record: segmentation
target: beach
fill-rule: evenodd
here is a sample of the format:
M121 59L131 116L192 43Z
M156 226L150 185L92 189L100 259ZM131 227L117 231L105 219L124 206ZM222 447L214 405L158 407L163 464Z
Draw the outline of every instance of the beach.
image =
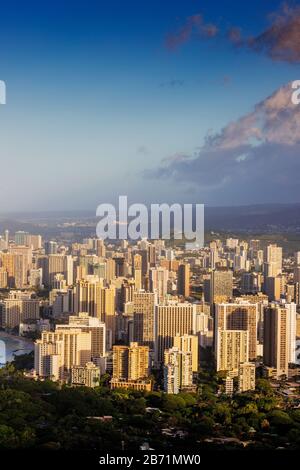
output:
M30 339L17 336L7 333L3 331L0 331L0 343L2 342L0 362L2 365L6 362L11 362L14 358L14 354L22 354L31 352L34 348L34 344Z

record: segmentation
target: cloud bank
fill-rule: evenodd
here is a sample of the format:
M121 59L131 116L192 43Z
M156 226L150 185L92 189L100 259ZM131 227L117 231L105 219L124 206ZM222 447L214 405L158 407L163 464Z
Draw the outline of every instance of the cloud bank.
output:
M174 51L194 37L199 38L211 38L217 35L219 29L213 24L209 23L205 23L202 14L196 14L186 18L182 25L181 25L177 31L168 34L165 40L165 45L168 50Z
M143 177L167 180L191 186L209 200L220 197L227 199L231 204L236 197L238 202L245 200L252 202L291 202L300 201L299 185L300 165L300 105L294 105L291 101L292 89L290 83L283 86L261 102L257 104L251 112L228 124L218 133L209 134L206 138L204 144L195 156L180 154L163 161L159 168L145 172Z
M227 33L220 31L218 27L212 23L205 23L203 17L200 13L186 18L182 25L174 32L168 34L165 41L165 47L171 51L177 50L179 47L193 39L211 39L220 34L236 47L246 49L263 54L269 57L273 60L291 63L300 63L300 6L291 7L284 3L278 11L270 14L268 17L268 27L262 32L255 36L245 37L241 28L237 26L229 29Z
M274 60L283 61L291 63L300 63L300 7L290 7L286 4L284 4L278 12L269 15L269 20L270 24L268 28L260 34L254 37L243 38L241 29L237 28L232 28L229 32L228 36L230 41L238 47L246 47L256 52L262 53Z

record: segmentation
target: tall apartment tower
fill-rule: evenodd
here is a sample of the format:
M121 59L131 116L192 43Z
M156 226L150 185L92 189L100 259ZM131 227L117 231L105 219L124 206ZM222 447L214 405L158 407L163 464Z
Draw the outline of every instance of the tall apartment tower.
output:
M99 257L105 257L106 253L106 248L103 240L99 239L96 239L95 244L96 251L96 255Z
M245 362L241 364L240 363L238 374L238 389L239 393L245 392L251 390L255 390L256 378L255 379L256 368L255 363L249 362L250 363Z
M67 380L70 378L71 368L78 365L83 366L91 360L91 332L83 332L79 329L73 328L75 329L57 330L54 332L42 332L42 336L41 339L35 342L35 367L37 374L43 377L47 377L49 370L49 362L52 363L53 367L50 371L51 375L58 375L60 380ZM56 356L53 359L52 355Z
M156 293L148 292L141 290L137 292L134 292L133 297L134 310L133 323L133 335L134 341L142 345L148 346L152 350L154 349L155 335L155 305L157 302L157 297Z
M223 330L241 330L249 332L249 360L255 360L257 356L257 341L258 319L258 303L241 302L243 303L228 303L216 304L215 309L215 341L219 338L217 333L219 328ZM215 351L217 348L216 341L215 343Z
M129 347L124 345L120 345L116 346L117 345L113 346L113 378L115 378L119 380L124 380L128 378L128 353Z
M9 230L6 229L4 232L4 237L6 245L6 249L8 249L9 245Z
M172 347L174 348L169 349L164 352L164 389L167 393L176 394L181 390L185 388L191 387L193 384L193 377L192 356L192 352L185 352L181 350L177 347Z
M105 324L107 329L111 332L111 341L110 350L112 345L115 341L116 329L116 291L114 287L109 287L101 289L101 312L100 317Z
M210 302L211 304L224 301L228 301L232 297L233 293L233 274L231 270L214 270L211 275L210 284Z
M270 301L275 301L280 300L281 294L281 280L280 276L273 277L265 276L264 281L264 291L268 297Z
M137 380L148 377L149 373L149 348L146 346L139 346L137 342L133 342L128 346L121 346L117 345L113 346L113 378L120 380Z
M137 380L141 378L146 378L149 374L149 346L141 346L135 342L131 342L128 352L128 380Z
M114 259L110 258L106 260L106 279L108 283L114 279L115 279L116 264Z
M282 247L279 247L275 244L271 244L266 247L265 252L265 257L266 261L265 268L265 275L268 277L275 277L282 273Z
M36 373L40 378L48 378L52 380L57 381L63 379L64 375L63 364L63 356L64 352L63 347L63 340L50 341L36 340L34 347L34 365Z
M90 316L100 318L103 322L102 314L103 309L104 311L104 305L101 304L102 299L101 296L101 292L103 288L102 283L97 281L92 282L88 280L80 280L76 283L75 296L74 303L75 313L83 312L87 312Z
M158 267L160 268L151 268L149 271L150 291L153 292L157 292L159 302L163 302L165 299L167 293L168 281L169 274L168 270L162 267Z
M72 256L60 254L50 254L48 260L48 274L47 285L52 287L55 280L56 274L63 274L66 280L67 285L73 285L73 260Z
M248 331L236 330L223 330L219 329L217 333L218 335L217 345L217 349L215 353L216 359L216 367L217 371L235 371L237 373L241 363L249 361L248 334L249 335Z
M133 258L133 271L135 283L135 287L137 291L141 290L142 288L142 259L141 255L137 254L135 254Z
M28 244L28 242L29 232L21 231L17 231L15 234L15 241L16 245L27 246Z
M88 313L80 312L78 315L74 316L73 315L69 316L69 324L60 324L56 325L56 331L58 332L64 330L79 329L83 332L91 333L91 355L93 359L97 357L104 357L106 354L106 328L105 323L101 322L100 319L88 316Z
M177 289L178 295L184 296L185 297L189 297L190 295L190 266L187 262L186 264L180 264L178 268L178 274Z
M192 362L192 372L198 373L198 336L194 335L192 335L184 334L183 336L177 335L174 338L174 347L177 348L184 353L189 353L191 354Z
M48 255L52 254L56 254L58 249L58 245L57 242L53 241L49 240L51 241L45 241L44 245L45 249L45 254Z
M288 309L278 305L272 305L269 307L265 308L264 315L264 336L263 359L264 364L269 367L276 369L276 374L278 378L282 375L288 376L288 368L290 348L290 317Z
M195 331L196 323L196 306L189 303L170 303L166 305L156 305L155 310L155 326L156 330L155 353L155 358L157 363L162 363L164 358L164 351L173 347L174 345L174 337L177 335L182 336L186 334L193 335Z
M11 329L19 326L23 322L27 320L34 320L39 319L40 315L39 306L40 308L40 301L37 299L32 299L24 294L24 296L19 298L13 295L6 299L0 302L0 326L3 328L9 328Z

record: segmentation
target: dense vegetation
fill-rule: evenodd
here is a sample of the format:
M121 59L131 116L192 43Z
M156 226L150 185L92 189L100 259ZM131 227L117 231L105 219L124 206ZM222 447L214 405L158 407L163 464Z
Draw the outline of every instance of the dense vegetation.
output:
M144 393L132 391L117 390L111 391L106 385L108 379L104 376L100 385L96 389L63 387L49 381L42 382L26 379L18 369L26 362L24 358L0 370L0 449L26 448L47 449L78 449L119 451L123 449L134 452L146 441L156 451L188 450L199 451L203 449L219 448L264 449L283 447L294 449L300 448L300 409L293 409L288 402L283 402L273 391L267 381L259 378L256 392L238 394L231 398L216 394L218 379L212 371L200 372L198 393L192 394L167 395L161 392ZM113 416L106 423L98 417ZM216 438L223 438L222 447Z

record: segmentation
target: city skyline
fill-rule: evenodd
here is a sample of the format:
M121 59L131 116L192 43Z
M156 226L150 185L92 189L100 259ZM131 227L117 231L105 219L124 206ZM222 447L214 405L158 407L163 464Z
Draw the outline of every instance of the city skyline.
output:
M300 199L299 195L300 153L300 0L281 0L248 2L196 0L54 0L50 1L30 0L1 4L0 53L0 346L0 448L13 464L19 455L23 466L26 457L32 468L40 468L46 458L48 464L95 466L110 465L135 469L143 465L211 465L215 462L240 468L243 463L287 466L300 449Z
M88 235L74 233L68 239L65 232L35 234L25 230L11 231L0 231L0 344L3 356L0 366L1 401L2 405L0 443L4 449L29 449L34 452L47 447L74 451L82 438L89 456L93 453L153 450L161 455L213 451L220 449L246 450L248 456L258 449L299 451L300 361L300 261L299 241L288 247L273 233L270 237L241 233L238 238L232 234L210 233L203 246L184 247L180 240L146 239L109 241L97 238L93 232ZM27 410L32 401L37 404L37 411ZM240 453L230 452L230 459L239 458ZM20 436L23 428L22 419L28 432ZM7 438L7 428L14 439Z
M7 89L7 103L0 106L1 139L2 143L1 162L10 178L2 179L0 212L14 211L81 210L94 210L102 202L113 202L118 195L125 194L134 202L187 202L202 203L215 206L283 202L288 203L299 202L297 189L300 107L291 103L291 82L300 78L297 28L300 16L298 2L293 2L289 8L276 1L271 4L256 1L250 5L240 5L228 0L219 5L191 0L163 5L157 1L140 5L138 1L109 3L91 1L88 8L80 2L54 2L41 6L36 0L19 6L17 14L9 4L2 7L3 26L0 33L0 45L2 57L0 79L5 81Z

